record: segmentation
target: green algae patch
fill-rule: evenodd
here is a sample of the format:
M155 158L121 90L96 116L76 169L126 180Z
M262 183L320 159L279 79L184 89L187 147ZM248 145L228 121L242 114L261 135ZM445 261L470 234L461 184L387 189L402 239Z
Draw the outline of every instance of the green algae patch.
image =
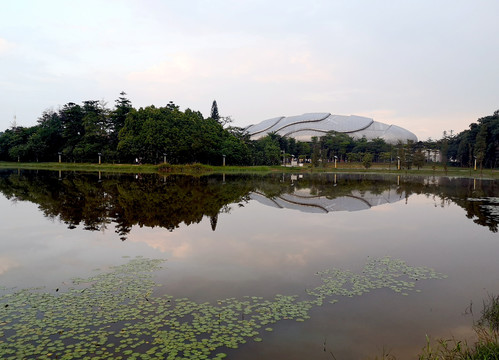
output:
M375 259L368 262L360 274L338 269L329 269L317 273L322 284L301 295L276 295L272 298L246 296L240 299L230 298L217 301L215 305L208 303L197 303L186 298L175 299L169 295L153 296L154 289L160 285L153 281L153 272L159 269L164 260L138 257L123 265L111 268L110 272L100 274L84 279L73 279L73 289L47 292L40 288L11 292L4 287L0 287L0 353L2 359L34 358L41 359L80 359L89 358L112 359L118 358L141 359L159 358L164 359L220 359L225 357L224 349L236 349L250 340L258 342L263 340L265 333L273 329L268 326L284 320L307 321L311 308L322 305L325 299L331 297L328 303L336 303L339 296L348 297L359 296L371 290L387 288L404 295L415 289L417 280L445 278L430 268L408 266L402 261L389 258Z

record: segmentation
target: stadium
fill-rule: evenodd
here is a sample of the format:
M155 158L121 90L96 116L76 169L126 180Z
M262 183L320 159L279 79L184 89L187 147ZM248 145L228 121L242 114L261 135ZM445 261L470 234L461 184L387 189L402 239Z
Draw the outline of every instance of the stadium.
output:
M370 118L353 115L348 116L340 115L334 115L330 113L307 113L302 115L285 117L284 116L272 118L250 126L244 129L249 133L251 140L257 140L270 133L275 133L284 137L288 137L296 139L297 141L310 142L313 137L321 137L332 131L340 133L344 133L355 139L360 139L364 137L368 140L379 138L390 144L397 144L399 141L405 143L409 140L417 142L418 140L415 134L405 129L395 125L389 125L375 121Z

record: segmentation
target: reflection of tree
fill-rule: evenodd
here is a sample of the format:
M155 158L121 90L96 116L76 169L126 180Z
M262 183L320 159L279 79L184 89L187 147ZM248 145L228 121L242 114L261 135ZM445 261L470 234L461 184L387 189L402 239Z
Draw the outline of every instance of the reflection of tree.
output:
M431 186L425 186L425 194L429 193L438 195L442 201L442 205L447 201L452 201L467 211L466 216L471 219L477 224L488 227L493 232L497 232L499 224L499 203L497 202L498 186L498 182L493 180L482 180L463 178L439 178L438 183Z
M331 199L351 195L355 192L379 195L388 190L395 190L400 197L405 196L406 200L413 194L424 194L437 197L444 204L451 201L465 209L468 217L476 223L496 232L499 224L498 203L490 203L497 193L497 181L475 181L471 179L421 177L404 177L397 183L396 177L360 174L304 174L298 178L291 174L245 175L226 175L223 183L220 175L197 177L175 175L165 176L148 175L104 174L101 179L95 174L64 173L60 180L57 172L39 171L24 171L20 174L12 171L0 171L0 190L8 199L35 202L47 217L58 218L72 228L81 225L88 230L103 230L112 223L123 241L134 226L162 227L172 231L182 223L188 225L200 222L205 216L209 218L213 231L217 226L219 213L230 213L230 204L237 203L242 207L249 199L248 194L252 191L257 191L270 198L305 189L315 196Z
M498 182L493 180L479 180L467 178L430 177L412 176L406 176L401 179L398 185L395 177L391 175L345 174L318 174L314 175L304 174L302 178L293 181L290 175L275 174L264 178L257 187L262 193L271 198L287 193L302 189L308 189L311 195L318 197L325 197L332 199L342 196L350 196L353 191L357 191L362 195L368 192L375 195L379 195L388 190L395 189L397 194L405 197L406 203L412 194L421 194L438 197L442 207L447 203L452 202L466 210L466 216L471 219L477 224L488 227L492 232L497 232L499 224ZM275 181L268 181L270 177Z
M58 181L57 173L48 172L15 174L3 172L0 178L0 191L8 198L37 203L46 216L52 218L58 217L72 229L81 224L85 230L104 230L110 222L116 224L116 231L124 240L134 225L151 227L160 226L172 231L182 223L188 224L199 223L205 216L216 218L221 209L231 203L245 201L244 196L251 190L242 182L228 182L222 186L220 181L212 177L169 176L162 178L152 175L142 175L136 178L130 175L106 175L100 182L95 174L64 174L63 179Z
M210 221L213 232L214 230L215 232L216 228L218 220L218 214L215 215L210 217Z

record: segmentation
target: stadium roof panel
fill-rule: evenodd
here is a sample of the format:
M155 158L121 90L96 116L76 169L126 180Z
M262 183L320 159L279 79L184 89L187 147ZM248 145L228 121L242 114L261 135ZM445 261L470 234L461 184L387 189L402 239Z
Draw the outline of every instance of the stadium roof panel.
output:
M331 131L347 134L358 140L363 137L369 140L380 138L384 140L388 143L394 144L400 141L407 142L408 140L417 141L416 135L405 129L395 125L388 125L383 123L377 122L370 118L353 115L348 116L340 115L333 115L329 113L307 113L302 115L286 117L278 117L262 121L258 124L249 126L245 129L250 135L252 140L256 140L272 132L301 141L311 141L311 138L315 136L320 137Z

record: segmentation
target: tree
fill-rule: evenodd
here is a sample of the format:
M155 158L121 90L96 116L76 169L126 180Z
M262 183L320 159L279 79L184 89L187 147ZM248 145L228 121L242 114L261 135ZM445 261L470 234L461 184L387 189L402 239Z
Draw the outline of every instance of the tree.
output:
M440 149L441 155L441 160L443 164L446 164L448 162L448 158L449 142L447 137L444 137L441 141L441 145Z
M59 113L62 129L62 135L64 143L64 147L62 151L66 157L74 158L74 150L84 134L83 116L85 115L81 106L71 102L63 106Z
M108 109L105 108L105 103L95 100L83 101L83 117L82 122L84 130L83 134L80 138L78 143L73 150L73 154L79 161L96 161L98 153L103 153L107 155L110 145L108 121Z
M133 108L131 102L126 96L126 92L121 92L119 98L115 102L115 109L109 113L109 126L110 150L114 152L117 151L118 144L119 140L119 133L124 126L126 117ZM114 154L113 157L117 158L118 154Z
M468 138L469 134L469 130L465 130L456 137L457 143L456 159L458 160L461 166L471 166L471 158L469 155L471 152L471 144Z
M422 167L424 166L425 160L425 156L421 148L419 146L414 155L413 160L414 165L417 166L418 170Z
M274 137L268 135L259 139L254 142L253 157L253 165L276 165L280 164L281 160L281 152L278 140Z
M406 144L404 146L406 150L405 153L405 161L406 167L409 171L412 168L414 157L415 152L418 147L418 144L411 140L408 140Z
M317 167L319 165L320 153L320 145L317 138L316 136L312 137L312 165L313 167Z
M397 159L400 164L402 164L401 166L406 163L406 153L407 155L406 146L399 140L397 143Z
M156 163L162 160L164 153L168 162L173 164L199 162L207 164L217 164L221 162L222 156L222 147L230 143L225 141L225 137L229 136L229 132L223 128L221 124L210 118L204 119L200 112L187 109L183 112L171 102L165 107L158 108L151 106L137 110L133 109L127 115L124 126L119 135L118 151L123 154L128 161L138 159L148 163Z
M377 162L378 161L380 160L381 153L388 151L389 151L390 147L389 146L383 139L379 138L374 139L367 142L367 151L373 155L373 161Z
M298 157L304 158L304 159L312 157L311 156L311 147L309 143L307 142L302 142L298 141L297 144L297 150L296 150Z
M60 118L57 113L51 110L46 110L38 120L38 125L34 126L35 131L29 138L27 142L27 149L29 153L33 154L32 159L38 161L54 161L57 157L57 153L63 148L62 128Z
M372 164L373 156L371 153L365 153L362 160L363 166L367 169L369 169L370 168Z
M11 161L24 161L34 159L33 154L30 154L27 144L28 139L31 137L36 130L35 127L30 127L28 128L20 126L16 126L9 129L4 132L0 138L0 158L4 160Z
M219 121L218 121L223 127L227 126L231 126L228 124L230 124L234 121L231 116L226 116L224 117L220 117Z
M119 134L118 150L124 157L127 161L132 162L136 159L146 162L153 162L154 155L169 149L167 142L165 138L169 129L165 121L165 114L162 113L161 110L153 106L149 106L138 110L132 109L126 118L124 127ZM172 157L168 150L170 159Z
M218 122L220 119L218 108L216 100L214 100L212 104L211 110L211 114L210 118Z
M480 165L480 170L482 170L483 165L483 161L484 161L487 148L487 127L486 125L482 125L478 134L476 138L475 148L475 152L474 156L475 156Z
M241 128L233 127L229 127L223 134L223 138L222 145L221 149L222 155L226 155L226 160L228 164L233 165L246 165L251 164L251 156L250 149L251 147L249 137Z
M124 96L128 95L124 92L121 92L119 98L115 102L115 109L111 112L110 117L111 126L110 127L113 132L118 133L125 124L125 120L127 115L133 107L130 100Z
M483 165L487 167L493 167L497 166L497 161L499 157L499 110L496 110L493 115L482 118L478 120L480 128L486 127L486 133L484 136L486 139L486 148L484 157L483 161ZM477 136L477 142L478 140L478 134Z
M213 119L210 118L203 120L201 113L187 109L184 114L184 116L189 118L194 125L192 130L193 132L192 140L193 142L191 147L193 159L195 162L199 162L207 164L219 164L223 156L221 149L224 138L224 131L222 125Z

